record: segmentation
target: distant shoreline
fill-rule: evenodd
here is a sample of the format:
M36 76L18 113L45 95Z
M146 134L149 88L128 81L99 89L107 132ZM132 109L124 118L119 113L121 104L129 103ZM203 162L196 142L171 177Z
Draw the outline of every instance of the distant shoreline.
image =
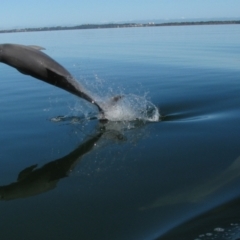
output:
M69 27L65 26L48 27L30 28L8 29L10 30L0 30L0 33L8 33L29 32L50 31L70 30L74 30L93 29L97 29L116 28L120 28L141 27L154 27L175 26L182 26L203 25L225 25L236 24L240 24L240 20L237 21L235 20L231 21L205 21L185 22L178 22L160 23L156 23L152 22L140 24L141 23L132 23L114 24L116 23L110 24L86 24Z

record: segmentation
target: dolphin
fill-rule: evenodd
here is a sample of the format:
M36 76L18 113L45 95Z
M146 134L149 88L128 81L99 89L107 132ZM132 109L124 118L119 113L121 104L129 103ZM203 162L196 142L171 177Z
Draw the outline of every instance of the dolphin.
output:
M103 116L103 110L96 101L83 91L76 80L72 76L66 69L53 59L46 54L40 50L46 50L41 47L33 45L25 46L27 45L12 44L6 43L8 44L0 44L0 61L15 68L23 74L29 75L33 77L53 85L63 89L69 92L90 102L96 106Z

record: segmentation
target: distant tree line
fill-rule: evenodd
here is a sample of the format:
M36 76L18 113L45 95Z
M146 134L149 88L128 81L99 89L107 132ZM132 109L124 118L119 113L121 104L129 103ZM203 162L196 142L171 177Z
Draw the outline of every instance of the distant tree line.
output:
M86 29L91 29L112 28L118 28L139 27L150 27L171 26L177 26L198 25L212 25L233 24L240 24L240 20L238 21L207 21L187 22L180 22L160 23L155 23L153 22L141 24L137 23L132 23L116 24L110 23L112 24L86 24L74 26L61 26L49 27L29 28L14 29L6 30L0 30L0 33L5 33L26 32L47 31L71 30Z

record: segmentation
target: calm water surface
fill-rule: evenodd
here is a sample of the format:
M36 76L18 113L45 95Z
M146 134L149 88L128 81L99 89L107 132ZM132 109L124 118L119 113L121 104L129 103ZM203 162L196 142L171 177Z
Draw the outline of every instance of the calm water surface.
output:
M145 108L144 103L150 101L160 110L162 121L153 122L143 121L129 121L111 122L103 126L96 119L88 120L88 116L97 114L96 109L84 101L50 85L22 74L7 65L1 64L0 141L1 145L0 158L0 225L1 239L27 240L32 239L70 240L133 239L187 240L196 239L238 239L240 235L240 123L240 26L236 25L227 26L198 26L67 31L4 34L0 35L1 43L9 42L30 45L38 45L46 48L46 52L68 69L83 86L104 101L114 95L122 93L132 108ZM121 115L127 115L124 106Z

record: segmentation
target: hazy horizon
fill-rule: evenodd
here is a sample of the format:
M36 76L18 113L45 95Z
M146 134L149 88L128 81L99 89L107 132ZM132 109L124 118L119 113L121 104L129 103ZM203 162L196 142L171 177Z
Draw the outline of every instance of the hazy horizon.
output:
M23 28L29 27L68 26L87 24L120 23L125 22L154 21L165 21L197 19L233 19L240 18L240 1L236 0L231 0L227 1L223 0L203 0L199 1L185 0L151 0L150 2L146 2L134 0L124 0L120 1L108 0L103 1L89 0L82 0L81 2L77 0L60 0L56 3L50 2L47 0L43 0L40 2L32 2L27 0L23 0L20 2L16 0L9 0L1 4L0 29Z

